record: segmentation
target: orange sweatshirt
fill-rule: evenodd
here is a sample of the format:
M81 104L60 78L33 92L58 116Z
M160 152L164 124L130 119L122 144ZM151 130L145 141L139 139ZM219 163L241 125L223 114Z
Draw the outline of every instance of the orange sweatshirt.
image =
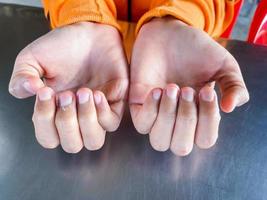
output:
M124 0L43 0L45 10L45 14L49 17L52 28L58 27L82 21L91 21L111 25L118 29L122 34L124 38L124 43L126 43L126 49L131 48L129 43L134 34L138 32L142 26L154 17L162 17L170 15L186 23L187 24L205 31L212 37L217 37L221 35L231 22L234 14L234 5L239 0L130 0L132 1ZM132 22L136 22L134 25L126 22L129 18L129 11ZM130 1L132 5L128 5Z

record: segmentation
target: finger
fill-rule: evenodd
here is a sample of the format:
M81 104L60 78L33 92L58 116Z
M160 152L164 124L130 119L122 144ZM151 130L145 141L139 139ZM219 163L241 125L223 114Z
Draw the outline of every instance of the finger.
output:
M83 143L81 135L79 130L79 126L77 116L75 97L72 92L68 91L61 93L58 95L59 103L59 108L57 109L56 118L55 120L57 129L59 136L61 145L64 150L69 153L77 153L82 149L83 145Z
M153 125L156 119L158 113L160 100L161 99L162 91L161 89L155 88L157 89L153 89L147 97L143 105L138 104L134 104L136 103L130 105L130 110L133 123L138 132L142 134L146 134L150 132Z
M153 126L149 135L150 141L151 144L154 149L158 151L165 151L169 149L174 126L175 122L177 106L178 98L178 94L179 88L177 85L173 84L169 84L164 91L163 94L160 104L159 112L157 116L156 120Z
M224 91L221 102L221 108L224 112L228 113L232 112L235 108L241 106L249 101L249 95L247 89L242 86L234 86Z
M128 78L120 78L112 81L110 81L107 83L102 87L97 87L97 89L101 91L105 94L106 98L107 99L112 102L117 102L120 100L126 100L128 93L129 82Z
M175 126L170 148L173 153L179 156L185 156L189 154L192 150L194 142L194 138L197 122L197 110L195 98L195 92L192 88L188 87L185 87L181 89L181 94L179 102L179 106L175 124Z
M121 121L124 101L120 101L116 103L117 108L116 111L112 110L103 92L99 91L95 91L93 95L94 97L94 101L97 112L98 121L101 126L107 131L112 132L116 130L117 130ZM119 110L120 110L118 114L118 112L115 112ZM117 109L120 108L122 109Z
M91 90L87 88L82 88L77 91L78 102L78 118L80 129L85 147L89 150L96 150L100 149L103 145L105 140L105 130L98 124L96 109L94 103L93 94Z
M200 90L199 101L199 109L198 122L196 134L195 143L201 148L207 149L208 148L212 147L216 142L218 135L218 131L220 120L220 114L218 105L216 92L211 88L207 86Z
M36 94L37 90L45 86L44 85L44 84L40 77L42 77L44 72L35 59L35 58L28 53L23 53L23 52L18 55L18 56L16 60L14 68L9 85L9 93L18 98L24 98L32 96Z
M231 56L226 60L226 61L223 68L218 74L217 80L219 84L222 95L221 102L221 108L223 111L228 113L233 111L237 106L241 106L247 102L249 101L249 94L245 84L238 64L236 60Z
M59 139L55 124L54 122L55 118L55 113L56 109L54 93L52 89L48 87L45 87L38 90L36 100L34 112L32 120L33 120L35 131L36 138L40 145L44 147L45 148L50 148L48 149L56 148L59 144Z
M124 110L126 105L128 92L128 88L129 82L128 78L120 78L112 81L110 81L103 87L98 87L97 90L101 91L104 95L106 100L107 100L111 111L118 116L119 120L119 123L116 125L119 125L122 117L124 113Z

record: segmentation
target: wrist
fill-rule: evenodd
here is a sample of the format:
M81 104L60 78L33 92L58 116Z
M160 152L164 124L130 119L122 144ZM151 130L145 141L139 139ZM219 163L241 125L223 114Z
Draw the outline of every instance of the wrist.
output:
M149 32L153 33L150 31L163 31L161 32L169 31L171 30L176 31L183 28L188 27L188 25L180 20L179 20L176 18L171 16L168 16L164 17L156 17L152 19L141 27L140 32L142 31L142 32L144 31L149 33Z

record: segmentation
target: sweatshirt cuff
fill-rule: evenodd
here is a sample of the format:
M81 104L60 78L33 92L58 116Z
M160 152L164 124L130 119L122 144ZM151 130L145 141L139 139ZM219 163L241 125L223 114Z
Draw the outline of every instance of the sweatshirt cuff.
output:
M204 18L202 13L198 13L197 16L190 16L190 12L187 11L187 10L174 7L166 6L160 6L149 11L142 16L139 20L137 24L136 30L136 34L137 34L143 25L148 22L152 19L156 17L159 17L172 16L178 19L191 26L193 26L197 28L204 29Z
M44 10L47 17L49 16L51 27L55 28L75 23L85 21L95 22L103 24L111 25L121 31L121 29L116 19L116 8L114 3L110 0L52 0L43 0Z
M138 21L135 33L137 35L143 25L148 22L153 18L158 17L172 16L185 23L191 26L202 30L208 33L211 37L216 37L220 36L227 27L231 21L233 17L234 11L234 1L227 0L219 3L214 3L208 1L202 0L197 1L190 0L186 1L168 1L160 5L152 6L152 9L143 15Z

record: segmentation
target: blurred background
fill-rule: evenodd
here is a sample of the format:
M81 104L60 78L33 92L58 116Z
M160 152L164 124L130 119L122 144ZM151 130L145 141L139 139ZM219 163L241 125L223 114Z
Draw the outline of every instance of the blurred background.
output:
M257 4L259 0L245 0L244 4L241 11L237 22L234 29L232 36L233 39L244 40L246 40L249 27L251 21L256 8ZM5 3L9 3L26 5L33 6L42 7L41 0L0 0L0 2Z

